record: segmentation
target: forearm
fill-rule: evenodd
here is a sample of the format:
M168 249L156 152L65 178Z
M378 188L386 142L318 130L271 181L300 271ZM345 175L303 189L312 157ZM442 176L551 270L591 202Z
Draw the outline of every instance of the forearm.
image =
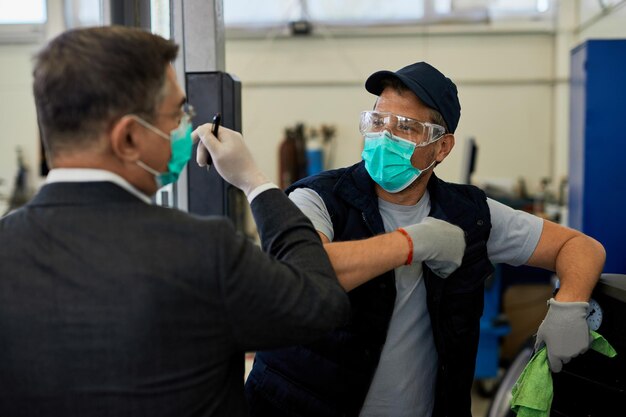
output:
M548 221L544 221L543 231L538 245L527 264L555 271L560 281L560 288L556 299L563 302L572 301L587 301L602 271L605 260L605 252L603 246L594 239L579 232Z
M327 243L324 246L339 280L339 282L345 290L349 291L386 272L405 264L409 251L409 245L406 236L396 231L361 240Z
M279 190L268 190L257 196L252 202L251 207L261 239L263 250L272 256L264 255L246 245L232 250L236 253L231 270L226 274L232 281L232 288L224 285L224 289L235 312L231 313L245 329L245 334L240 334L238 338L245 348L250 348L249 341L256 341L256 348L308 342L347 322L350 311L349 301L344 290L340 285L319 236L306 216ZM268 333L268 328L257 324L260 316L268 318L273 330Z
M320 238L310 221L281 190L268 190L257 196L251 204L252 211L261 240L262 249L280 262L291 266L297 274L307 277L317 285L326 287L331 295L337 290L341 290L336 275ZM345 292L341 291L339 298L345 297Z
M605 260L605 251L601 244L593 239L583 235L579 235L566 242L563 246L556 259L555 271L560 281L560 287L555 299L562 302L573 301L588 301L602 271Z

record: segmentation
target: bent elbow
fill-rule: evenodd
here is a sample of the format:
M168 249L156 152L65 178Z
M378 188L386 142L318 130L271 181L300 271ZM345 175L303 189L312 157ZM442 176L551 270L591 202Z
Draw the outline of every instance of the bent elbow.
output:
M603 266L606 260L606 250L602 244L600 242L593 238L589 237L590 240L594 251L599 260L601 261L601 262Z

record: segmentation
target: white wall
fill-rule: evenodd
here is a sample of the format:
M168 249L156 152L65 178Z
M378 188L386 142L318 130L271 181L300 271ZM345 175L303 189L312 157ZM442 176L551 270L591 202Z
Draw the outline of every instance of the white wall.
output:
M466 136L476 136L480 147L476 176L482 177L525 177L531 182L538 182L540 178L550 174L553 143L552 134L554 36L551 32L488 33L456 32L447 33L419 33L411 35L371 37L297 38L266 40L227 40L226 68L243 79L243 118L244 134L266 171L276 176L278 147L283 135L283 129L300 121L308 125L333 124L338 128L336 166L344 166L360 160L361 140L358 131L358 112L372 107L375 97L365 91L363 84L368 75L379 69L395 70L405 65L422 60L431 63L457 83L462 109L462 117L456 134L458 147L437 170L442 177L456 182L460 179L462 149Z
M0 43L0 126L1 130L0 139L0 177L3 181L0 185L0 215L6 211L7 199L12 191L18 167L16 149L21 147L30 175L30 185L34 190L40 185L39 168L40 155L39 134L36 118L36 113L32 91L32 58L42 46L42 43L15 44ZM62 7L63 0L48 0L48 21L46 31L46 39L50 39L63 30L64 26L62 14Z
M552 178L555 185L568 174L569 108L569 66L570 50L584 40L596 37L626 38L626 8L623 0L617 7L601 12L597 0L560 1L555 29L542 31L541 26L500 25L496 26L417 28L410 33L391 35L333 36L324 31L325 36L302 38L228 39L226 47L226 68L242 79L244 100L243 121L244 135L266 171L277 181L277 155L284 128L299 122L314 126L324 123L337 125L338 147L334 167L347 165L360 160L361 142L357 128L359 111L372 107L374 98L364 90L363 84L368 75L379 69L396 69L419 60L430 62L455 81L458 86L462 109L461 121L457 130L457 148L437 170L439 176L452 181L460 181L464 139L474 135L480 146L475 182L488 181L513 183L520 177L525 179L531 191L536 189L542 177Z
M38 159L38 131L34 103L31 92L31 65L30 58L36 48L32 45L23 46L7 45L0 45L0 124L2 131L0 135L0 179L4 181L0 186L0 197L8 197L13 187L14 178L17 170L17 160L16 147L22 147L28 165L33 168L37 167ZM4 212L5 201L0 198L0 214Z
M427 60L452 78L459 87L462 115L457 134L457 146L451 155L437 170L439 176L452 181L459 181L464 138L471 135L477 138L480 148L475 180L506 178L512 181L521 176L533 187L545 176L561 177L567 173L569 50L583 40L594 37L626 38L626 7L619 6L604 15L598 13L596 1L562 2L558 31L469 27L419 28L404 34L352 36L328 36L301 38L228 39L226 46L226 69L241 78L243 86L243 122L244 134L263 169L277 181L277 154L284 128L299 122L315 127L323 123L336 125L338 144L334 167L344 166L360 160L361 142L357 128L359 111L372 107L375 98L362 88L366 77L378 69L397 69L416 60ZM34 175L39 161L38 133L31 89L31 56L41 45L0 45L0 120L3 128L0 140L0 177L6 181L0 188L0 194L10 194L16 170L15 147L21 145ZM61 0L49 0L50 20L47 37L51 38L63 28Z

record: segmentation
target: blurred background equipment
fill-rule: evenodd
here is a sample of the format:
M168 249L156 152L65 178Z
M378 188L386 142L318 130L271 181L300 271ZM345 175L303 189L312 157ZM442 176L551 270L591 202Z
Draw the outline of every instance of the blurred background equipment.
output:
M495 392L500 382L501 373L500 370L500 349L502 337L510 333L511 329L509 322L506 316L502 311L501 295L502 291L502 265L496 265L494 273L485 281L484 302L483 314L480 320L480 332L476 363L476 367L474 377L476 381L476 387L479 394L485 397L491 397Z
M8 207L5 214L10 212L20 207L28 202L34 193L33 188L30 182L30 174L29 169L25 163L25 158L21 147L16 147L17 161L17 172L16 172L13 190L9 198Z
M466 138L464 147L463 151L461 173L461 183L466 184L472 184L471 179L473 173L474 173L476 166L478 154L478 147L476 139L472 136Z
M327 125L322 125L318 128L306 128L303 123L297 123L296 126L284 128L284 137L279 146L278 155L279 187L285 189L298 180L323 171L333 163L335 127Z

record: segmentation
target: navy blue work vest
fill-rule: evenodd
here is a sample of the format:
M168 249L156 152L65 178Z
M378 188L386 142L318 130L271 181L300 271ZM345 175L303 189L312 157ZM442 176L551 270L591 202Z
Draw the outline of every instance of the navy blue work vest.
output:
M393 311L396 294L394 272L390 271L349 292L352 310L350 323L313 344L257 353L254 368L246 384L246 392L252 415L299 416L357 416L363 404L380 357ZM427 302L439 359L439 366L435 391L436 395L433 416L471 417L471 392L479 335L479 323L483 308L484 281L493 273L493 267L488 258L486 245L491 227L490 214L484 192L473 186L445 183L433 174L427 185L431 201L430 216L458 225L465 231L467 246L461 267L445 280L438 277L424 265L424 278L427 291ZM334 230L334 241L355 240L385 233L373 182L361 162L348 168L329 171L296 182L286 192L302 187L311 188L322 197L330 214Z

